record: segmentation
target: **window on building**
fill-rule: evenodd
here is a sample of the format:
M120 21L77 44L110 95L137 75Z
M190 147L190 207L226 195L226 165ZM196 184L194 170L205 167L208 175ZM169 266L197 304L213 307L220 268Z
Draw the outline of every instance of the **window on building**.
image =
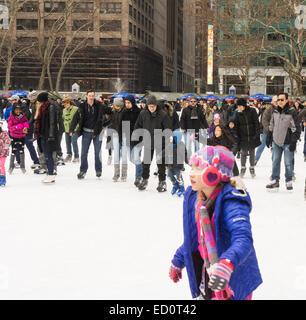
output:
M100 45L105 46L112 46L121 45L121 38L100 38Z
M54 29L55 28L54 30L58 30L61 28L60 32L61 31L65 30L65 24L60 21L56 19L45 19L44 22L44 29L47 30L51 30L54 25ZM55 25L53 24L57 24Z
M44 1L44 8L45 12L49 12L60 13L64 12L66 6L65 2L58 2L48 1Z
M17 30L37 30L38 28L38 20L36 19L17 19L16 23L17 25Z
M76 2L74 9L73 7L73 12L76 13L90 13L94 11L94 3L92 2L78 2L77 4Z
M121 20L100 20L100 28L101 32L109 32L107 31L120 32L121 30Z
M120 2L105 2L100 4L100 12L104 14L121 14L122 12L122 3ZM130 16L131 14L131 12L130 11ZM131 8L129 10L131 11Z
M266 82L267 92L268 95L276 95L280 93L280 92L284 92L284 77L282 76L270 76L266 78Z
M93 31L93 23L92 21L84 20L73 20L72 26L72 30L75 31L79 30L80 31Z
M38 1L28 1L23 3L19 10L21 12L38 12L39 5Z

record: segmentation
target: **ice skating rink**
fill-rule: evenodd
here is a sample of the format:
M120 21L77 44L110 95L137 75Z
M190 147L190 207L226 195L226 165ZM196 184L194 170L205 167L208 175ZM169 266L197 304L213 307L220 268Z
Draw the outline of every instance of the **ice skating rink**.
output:
M141 193L133 186L135 166L130 165L128 183L112 183L113 166L107 166L107 151L103 148L103 178L99 181L95 176L93 161L93 150L91 146L90 157L90 168L85 181L78 181L76 177L80 166L76 164L69 164L64 167L59 167L55 186L46 186L41 183L43 176L34 175L30 168L31 163L27 150L26 157L27 174L23 175L18 168L7 179L7 187L0 189L0 299L145 299L191 299L186 271L183 272L183 280L178 284L173 284L168 277L168 271L173 254L183 241L182 211L183 200L171 196L169 192L164 194L157 194L157 178L151 176L147 191ZM280 193L267 193L265 186L269 181L271 170L271 152L266 149L256 169L257 178L252 180L248 172L244 181L253 201L253 209L251 216L255 247L264 282L254 295L254 299L306 299L306 202L304 198L305 165L302 152L302 143L299 143L296 158L296 172L297 180L294 184L294 193L287 193L284 183L284 165L282 164L282 177ZM185 184L189 185L188 168L185 173ZM171 184L168 179L168 189L171 190Z

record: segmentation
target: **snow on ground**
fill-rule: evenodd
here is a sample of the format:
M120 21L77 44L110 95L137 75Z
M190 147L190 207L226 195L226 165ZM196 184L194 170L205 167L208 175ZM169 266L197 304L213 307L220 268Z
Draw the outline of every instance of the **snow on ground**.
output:
M173 284L168 277L168 271L173 254L183 241L182 218L182 200L168 194L159 194L156 190L157 178L151 177L148 190L141 194L134 186L134 167L130 165L128 183L112 183L113 167L106 166L107 152L103 147L103 178L99 181L95 176L93 161L93 148L90 149L90 168L85 181L78 181L76 177L80 165L71 164L59 168L55 186L41 185L42 176L34 175L30 168L31 162L27 151L27 172L24 176L17 168L8 179L7 187L0 190L0 299L140 299L148 300L161 299L191 299L186 271L183 272L183 280L178 284ZM302 154L302 144L299 144L296 159L296 170L297 178L294 193L286 193L283 179L280 193L266 193L265 186L269 181L271 166L271 152L266 149L257 168L257 178L252 180L247 173L245 181L252 198L254 207L251 218L253 228L254 242L264 282L254 295L254 299L306 299L306 257L304 253L306 240L306 204L304 196L305 165ZM188 169L185 173L185 180L188 185ZM282 165L282 178L284 175L284 165ZM168 190L172 186L168 180Z

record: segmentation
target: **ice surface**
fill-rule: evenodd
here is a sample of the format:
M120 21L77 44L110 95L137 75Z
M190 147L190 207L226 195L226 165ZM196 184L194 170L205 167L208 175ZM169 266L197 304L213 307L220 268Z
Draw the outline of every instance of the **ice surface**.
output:
M26 155L27 174L23 175L18 168L8 178L7 187L0 190L0 299L143 299L147 300L162 299L191 299L186 271L183 272L183 280L178 284L173 284L168 277L168 271L173 254L183 241L182 218L182 200L169 194L159 194L156 190L158 179L151 175L148 190L141 193L133 186L135 168L130 164L128 183L112 183L113 166L106 166L108 153L103 146L103 178L99 181L95 176L93 161L93 147L90 148L90 168L85 181L78 181L76 177L79 170L79 164L71 164L59 168L55 186L46 186L41 183L43 176L34 175L30 168L31 162L27 150ZM302 143L300 143L295 159L297 180L294 184L294 193L287 193L284 184L284 165L282 165L282 177L280 193L266 193L265 186L269 181L271 169L271 152L266 149L256 169L257 177L253 181L247 171L245 182L252 198L254 206L251 217L253 229L254 242L264 282L254 295L254 299L306 299L306 293L306 204L304 197L305 163L303 162ZM188 171L185 171L185 180L188 185ZM172 186L168 180L168 190ZM63 139L63 151L65 146Z

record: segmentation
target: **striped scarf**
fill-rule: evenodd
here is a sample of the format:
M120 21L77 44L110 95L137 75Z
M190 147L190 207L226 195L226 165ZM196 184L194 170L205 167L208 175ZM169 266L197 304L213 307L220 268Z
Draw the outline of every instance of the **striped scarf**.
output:
M208 213L214 204L218 196L222 190L222 185L219 184L215 189L208 199L205 202L201 194L199 199L196 205L196 216L198 236L199 246L199 251L204 261L202 280L204 283L205 275L205 268L209 276L210 274L210 268L214 266L219 261L216 244L216 241L211 219L210 218ZM235 294L228 285L225 290L216 292L214 292L215 299L220 300L227 300Z

